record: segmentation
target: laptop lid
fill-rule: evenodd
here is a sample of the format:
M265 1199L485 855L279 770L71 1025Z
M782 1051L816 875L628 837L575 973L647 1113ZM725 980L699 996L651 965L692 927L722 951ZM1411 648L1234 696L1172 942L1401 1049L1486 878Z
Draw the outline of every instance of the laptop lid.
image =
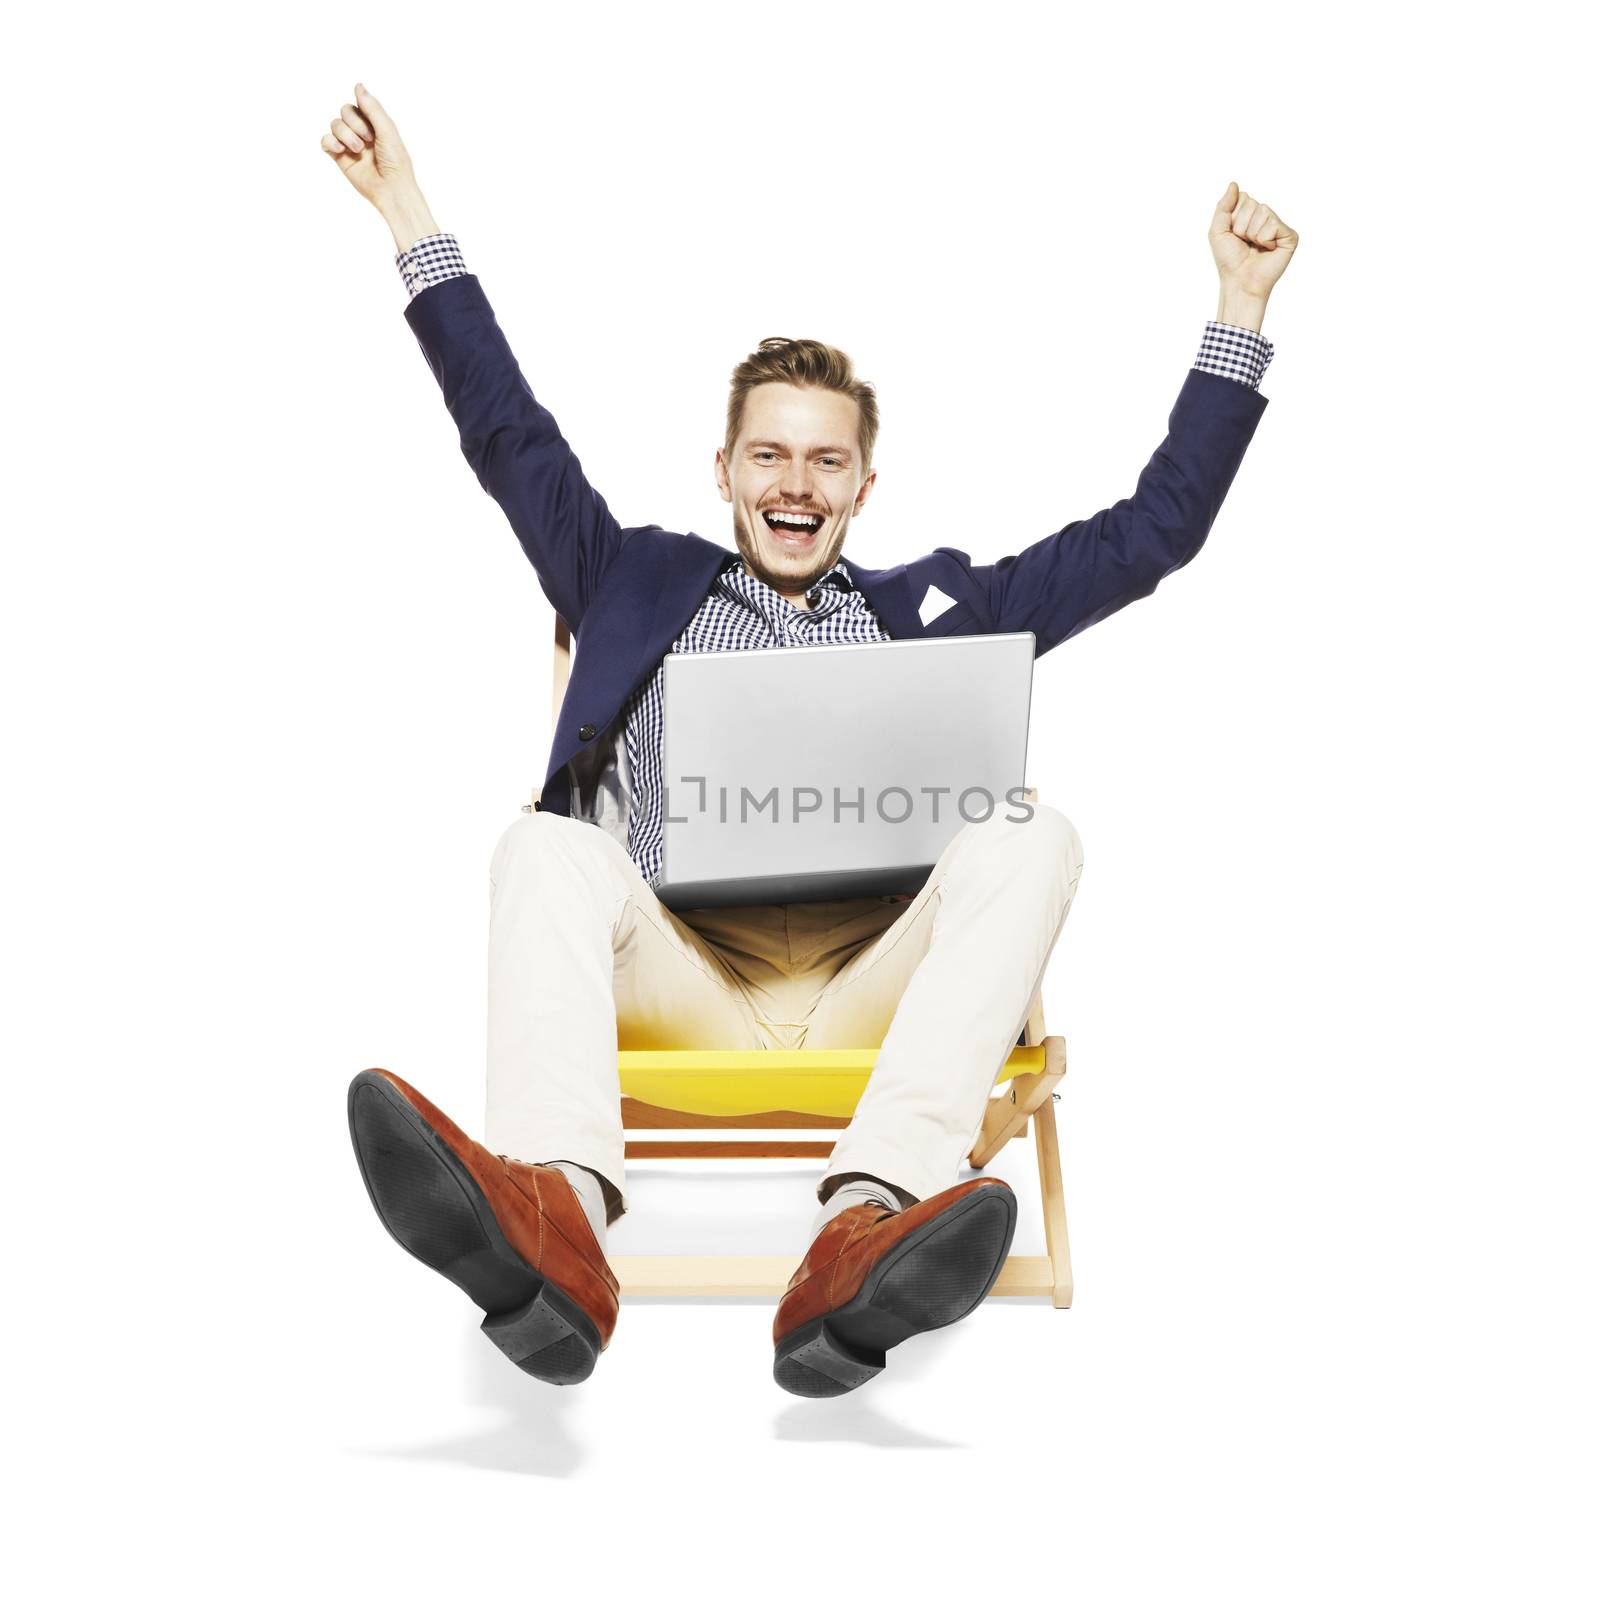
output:
M663 857L657 893L672 908L841 898L916 891L959 828L992 813L1021 816L1035 640L1029 633L670 655L664 664Z

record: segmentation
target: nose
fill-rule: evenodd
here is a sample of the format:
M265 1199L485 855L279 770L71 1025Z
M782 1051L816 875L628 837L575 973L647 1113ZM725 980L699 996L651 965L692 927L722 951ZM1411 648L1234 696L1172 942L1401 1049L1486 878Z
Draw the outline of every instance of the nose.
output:
M792 506L805 506L811 504L811 470L808 462L791 459L780 478L780 492L785 503Z

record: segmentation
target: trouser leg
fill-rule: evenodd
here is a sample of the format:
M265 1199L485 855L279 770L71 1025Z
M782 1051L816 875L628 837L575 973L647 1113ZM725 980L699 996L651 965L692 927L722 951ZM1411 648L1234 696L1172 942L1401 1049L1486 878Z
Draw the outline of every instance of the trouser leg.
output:
M615 1221L627 1206L617 1048L760 1048L763 1040L751 1012L716 953L660 903L622 847L599 827L541 811L522 816L500 837L491 864L486 1142L494 1152L532 1163L566 1160L595 1170L606 1181L608 1220Z
M1010 821L1003 812L963 828L941 857L928 882L900 918L842 969L819 996L806 1035L807 1048L869 1047L882 1041L878 1059L854 1118L838 1140L818 1192L823 1200L844 1174L863 1171L923 1199L949 1186L970 1151L996 1078L1026 1021L1077 887L1084 855L1073 823L1053 807L1037 806L1027 822Z

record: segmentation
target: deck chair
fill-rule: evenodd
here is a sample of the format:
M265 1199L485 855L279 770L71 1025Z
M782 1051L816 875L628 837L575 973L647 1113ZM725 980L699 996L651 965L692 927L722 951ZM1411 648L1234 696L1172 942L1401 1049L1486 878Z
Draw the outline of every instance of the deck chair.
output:
M876 1049L719 1051L686 1049L667 1051L619 1051L622 1122L627 1131L698 1130L708 1137L626 1140L627 1161L718 1158L826 1160L834 1146L829 1140L792 1135L847 1126L876 1060ZM997 1295L1047 1297L1055 1308L1070 1308L1073 1288L1055 1107L1066 1068L1065 1040L1046 1033L1041 997L1037 995L1022 1036L1001 1069L968 1162L982 1169L1010 1139L1025 1137L1031 1124L1039 1174L1047 1254L1040 1256L1010 1255L990 1293ZM781 1297L799 1256L647 1256L613 1257L610 1263L624 1297ZM559 714L571 666L571 633L558 615L555 625L552 725ZM766 1138L726 1138L728 1133L760 1129ZM537 809L542 791L536 787L524 811Z

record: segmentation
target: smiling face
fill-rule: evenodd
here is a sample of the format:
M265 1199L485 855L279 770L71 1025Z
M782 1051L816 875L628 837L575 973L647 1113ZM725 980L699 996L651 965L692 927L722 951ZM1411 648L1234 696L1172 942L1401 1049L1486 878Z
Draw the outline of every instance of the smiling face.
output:
M740 433L728 458L717 451L716 480L723 499L732 503L737 547L751 573L803 607L806 591L836 563L852 516L863 508L875 480L875 472L863 473L859 436L860 410L854 397L832 390L774 382L759 384L748 392Z

